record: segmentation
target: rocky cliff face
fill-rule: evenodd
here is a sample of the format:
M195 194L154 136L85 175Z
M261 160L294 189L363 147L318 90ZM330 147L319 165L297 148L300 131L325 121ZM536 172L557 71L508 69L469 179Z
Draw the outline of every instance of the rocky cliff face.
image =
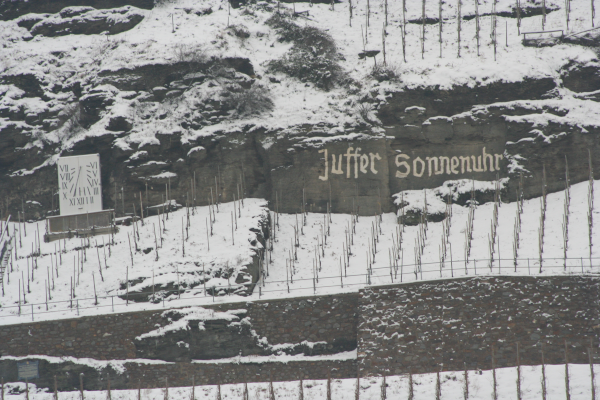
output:
M541 195L543 168L549 192L564 189L565 163L568 159L571 184L588 178L588 150L595 152L598 148L598 128L575 125L564 119L565 110L534 103L555 88L553 81L522 82L515 91L515 85L495 85L473 89L459 88L455 91L427 90L408 90L396 93L377 111L385 127L385 135L375 135L369 130L358 130L342 135L329 135L327 125L308 125L296 127L293 132L261 129L250 126L236 132L220 132L190 140L181 132L158 133L152 142L123 145L133 121L126 118L109 120L114 131L98 137L88 137L76 143L61 155L99 153L102 164L103 202L105 207L115 208L118 214L128 213L140 194L148 205L163 202L169 185L171 197L183 205L188 201L203 205L210 202L211 191L223 202L242 196L268 198L272 208L284 212L301 212L303 203L308 211L325 212L330 201L332 212L356 212L367 215L394 210L391 194L406 190L437 187L450 180L473 179L479 181L510 177L504 199L513 199L519 183L519 174L523 172L525 196L530 197ZM2 186L5 192L5 209L12 213L21 208L21 200L35 200L41 204L28 203L27 218L41 218L58 205L51 195L57 188L57 173L52 161L56 147L37 148L24 146L31 137L13 126L2 130ZM159 85L184 74L187 66L177 65L145 67L146 71L119 71L110 78L124 90ZM83 120L94 121L105 107L110 107L112 92L98 91L80 97L79 104ZM248 60L232 60L238 68L251 73L252 67ZM196 199L192 201L192 182L195 178ZM541 124L535 120L539 117L551 121ZM150 103L163 104L154 96ZM595 168L600 161L592 157ZM28 90L26 82L20 86Z
M174 45L170 60L115 63L122 52L148 58L152 43L128 44L122 36L108 37L122 31L133 32L149 21L145 10L153 6L146 2L95 1L80 3L0 2L0 12L14 41L38 41L50 36L102 36L88 47L59 51L25 59L38 65L23 70L7 67L0 75L0 205L4 214L24 209L27 219L39 219L58 212L56 159L61 156L99 153L102 165L103 205L122 215L132 212L132 205L141 195L146 205L164 203L167 193L180 204L207 204L212 200L229 201L240 196L268 198L271 209L291 213L302 211L356 213L367 215L396 210L392 195L402 191L447 186L453 188L456 202L468 200L457 188L469 180L488 181L504 178L503 199L513 200L522 175L525 197L540 196L544 172L548 192L563 189L567 161L572 184L588 178L588 155L596 169L600 165L597 123L586 123L586 114L598 101L598 65L572 61L553 76L529 78L514 82L493 81L450 86L402 84L392 76L377 75L378 82L361 88L361 83L336 81L355 108L338 109L339 105L330 103L331 113L349 113L347 122L337 125L326 119L262 124L260 118L279 106L270 94L274 87L290 86L275 74L262 75L255 71L265 69L265 62L224 53L234 40L243 44L254 36L259 42L270 35L303 55L299 41L317 38L335 61L344 58L335 53L335 42L323 33L313 36L291 22L266 20L271 33L249 31L243 24L228 25L211 43L222 47L224 54L208 53L202 45ZM186 20L202 21L214 11L209 7L179 10ZM310 78L300 78L310 90L321 96L323 89L311 86ZM246 18L256 18L260 8L246 8ZM479 201L491 200L489 193L476 193ZM110 58L114 64L105 65L104 58ZM36 14L28 14L37 3Z

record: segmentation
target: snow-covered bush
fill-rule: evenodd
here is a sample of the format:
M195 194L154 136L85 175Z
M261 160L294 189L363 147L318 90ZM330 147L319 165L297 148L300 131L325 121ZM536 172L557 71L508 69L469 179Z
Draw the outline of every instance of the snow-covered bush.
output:
M226 98L223 102L224 108L234 111L235 116L241 117L259 114L273 109L273 101L271 100L269 91L263 87L255 84L249 89L244 89L238 86L234 88L230 86L223 90L222 95Z
M248 29L245 25L241 24L236 24L234 25L230 25L227 29L228 33L229 33L241 39L242 40L246 39L250 37L250 33Z
M175 57L178 62L185 62L202 64L208 62L208 57L204 49L199 45L192 45L180 43L174 45L173 49Z
M304 82L311 82L321 89L328 90L341 80L343 71L338 62L340 58L333 38L325 32L317 28L308 26L301 27L292 22L286 14L276 14L266 22L276 29L279 35L279 40L283 42L294 42L293 46L288 53L279 59L269 62L268 71L283 73L299 79Z
M391 64L384 65L380 64L374 66L369 75L374 79L380 82L387 81L397 81L399 78L399 69L397 65Z

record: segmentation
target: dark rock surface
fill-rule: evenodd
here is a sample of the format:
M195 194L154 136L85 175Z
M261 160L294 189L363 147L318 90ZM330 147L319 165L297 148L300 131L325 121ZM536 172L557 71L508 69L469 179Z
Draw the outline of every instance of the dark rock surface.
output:
M563 118L569 110L515 101L543 99L555 95L557 82L550 78L509 83L498 82L472 88L460 86L452 89L418 88L388 93L384 102L368 99L381 123L381 134L374 134L368 125L339 130L322 123L306 124L285 129L268 130L250 125L226 132L220 131L190 139L189 133L229 119L237 107L229 103L236 93L253 90L259 80L249 60L241 58L207 58L200 52L186 61L113 70L102 70L90 81L66 80L59 90L70 95L62 111L52 98L54 85L38 74L24 73L0 77L2 83L15 86L25 92L21 95L45 102L48 111L27 114L21 107L0 107L0 117L10 120L0 132L0 183L7 194L1 201L9 213L16 213L23 198L40 202L43 208L27 218L42 218L52 205L51 186L58 184L54 166L43 167L26 176L18 171L36 168L60 148L60 143L45 143L41 146L24 148L40 129L50 131L62 126L71 127L67 132L72 136L90 127L108 114L102 126L106 134L78 140L63 155L101 153L102 168L103 204L107 207L115 207L119 216L133 211L119 204L133 204L133 194L148 189L149 204L159 204L167 179L159 176L164 172L173 173L170 183L174 199L183 205L195 172L198 191L197 205L206 205L212 189L220 202L231 201L241 183L246 197L268 198L272 209L294 213L305 207L307 211L325 212L330 202L332 211L368 215L396 210L391 196L403 190L438 187L448 180L511 178L501 194L504 201L513 199L522 172L526 198L541 195L542 169L546 168L548 192L564 189L565 155L569 161L571 184L588 179L587 152L591 150L594 169L600 168L598 129L584 123L574 125ZM594 89L595 68L572 66L564 70L562 77L565 87L581 90ZM128 141L129 132L136 132L136 121L177 121L170 130L156 132L156 139L138 143ZM110 113L114 104L128 98L140 111L136 114ZM197 89L224 93L201 102L196 100ZM188 112L175 115L171 106L183 101L192 105ZM125 187L125 202L116 201L115 185ZM490 192L476 192L478 202L490 201L493 197ZM539 116L553 121L546 124L533 123ZM218 82L235 89L225 94ZM457 202L464 203L471 196L460 194ZM81 8L67 10L69 14L89 10ZM220 188L216 194L215 178Z
M575 92L590 92L600 90L600 65L590 65L583 67L576 64L572 64L561 70L562 80L565 87Z
M32 13L24 15L17 20L17 25L21 27L25 28L29 30L37 23L49 17L51 15L49 14L41 14Z
M0 20L9 20L14 19L26 14L33 13L47 13L54 14L67 7L76 7L85 6L92 7L96 9L108 9L122 7L127 5L143 9L151 10L154 6L154 0L54 0L50 1L44 0L0 0Z
M83 34L90 35L105 32L111 35L117 34L131 29L144 19L144 14L134 7L128 6L109 10L96 10L91 7L70 7L62 10L60 13L38 22L32 26L30 31L32 35L42 35L50 37L67 35L72 34Z

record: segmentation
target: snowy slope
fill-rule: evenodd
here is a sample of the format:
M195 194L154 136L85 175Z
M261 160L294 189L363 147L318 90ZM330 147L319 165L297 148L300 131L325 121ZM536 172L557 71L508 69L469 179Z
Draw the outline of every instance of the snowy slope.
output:
M441 399L462 399L481 400L493 398L495 377L497 399L517 399L517 367L498 369L494 371L467 371L468 384L465 386L465 374L460 372L441 372L439 376ZM229 384L219 386L202 386L190 387L168 388L168 398L165 389L141 389L141 398L145 400L184 399L200 398L209 399L243 399L244 384ZM363 400L404 399L409 398L410 385L408 375L385 377L385 398L382 393L383 377L367 377L360 379L358 398ZM302 384L303 398L309 400L327 398L327 380L306 380L305 381L273 382L273 393L276 399L303 400L300 396L300 384ZM590 366L572 364L568 366L570 399L589 399L592 393ZM530 400L542 398L542 366L523 366L521 370L521 395L523 400ZM565 367L561 365L545 365L546 395L549 399L566 399L565 378ZM436 399L437 379L436 373L412 375L414 399ZM331 384L331 396L332 400L355 398L357 379L332 379ZM270 400L270 383L247 383L249 398L253 400ZM24 382L6 384L6 398L12 400L26 399ZM133 400L138 399L138 394L137 390L113 390L110 395L112 399ZM54 394L45 390L36 390L35 385L29 384L29 395L36 399L45 400L53 399ZM92 400L107 399L107 391L84 391L84 398ZM58 392L58 400L74 400L80 398L80 392ZM595 376L600 365L594 364ZM465 387L469 390L465 398Z
M140 11L146 18L131 30L115 35L70 35L58 37L32 36L25 28L18 27L15 21L0 21L0 73L8 75L30 71L49 87L56 85L67 87L80 80L85 90L92 89L102 72L151 64L174 63L180 59L182 52L191 51L206 57L247 57L256 71L257 84L269 90L275 107L264 115L223 121L197 129L184 129L184 140L221 131L231 131L250 124L271 129L286 128L305 123L324 123L331 127L331 134L353 129L362 121L355 109L367 96L384 104L388 91L438 85L443 89L458 85L476 86L497 82L511 82L548 77L559 81L561 69L573 62L583 65L594 65L598 58L592 49L568 44L539 48L522 46L514 17L497 17L497 55L490 40L493 0L479 1L480 25L480 49L477 48L474 2L463 2L461 32L461 58L458 57L457 1L442 2L443 31L440 57L439 24L426 24L422 54L421 3L407 1L405 17L402 11L402 2L370 1L369 23L367 28L367 1L352 1L353 18L350 26L348 1L344 0L332 9L328 4L280 4L281 10L309 11L309 18L296 18L296 24L317 27L332 35L342 57L340 65L353 83L347 88L339 87L327 92L280 74L271 80L266 72L268 62L284 55L291 47L290 42L280 42L274 29L264 23L279 6L275 3L262 2L231 10L223 0L179 0L168 2L149 11ZM176 104L162 104L157 107L173 115L163 121L144 121L142 117L147 106L127 92L118 93L111 110L88 130L80 130L74 134L63 127L47 133L41 130L32 136L31 143L41 147L47 144L58 145L57 152L86 137L106 134L106 122L113 116L129 116L135 121L134 129L126 135L123 144L150 142L156 133L179 130L178 117L192 111L194 99L213 96L210 86L201 86L200 90L187 94ZM43 101L38 97L26 97L13 85L1 85L2 104L35 115L61 107L74 101L72 93L46 91L47 100ZM572 2L569 25L567 29L563 2L547 2L546 30L562 29L567 32L578 32L592 27L590 2ZM385 6L388 10L385 45L387 63L396 70L398 80L380 83L369 77L373 64L372 59L358 60L358 53L365 49L382 50L382 33L385 22ZM576 101L569 90L560 89L552 101L567 110L585 109L585 124L600 125L599 109L593 101ZM520 32L542 30L542 15L522 18ZM514 1L499 0L495 10L503 16L513 12ZM439 13L438 2L428 1L426 5L426 19L437 20ZM404 62L401 29L404 19L409 22L406 26L406 62ZM232 26L245 27L251 36L247 38L232 34ZM212 13L198 16L185 10L203 10L211 7ZM523 1L522 7L539 9L541 4ZM8 123L8 119L0 119L0 125ZM377 58L379 63L383 61L381 53ZM369 119L376 122L374 113Z
M394 213L371 217L359 217L353 234L349 235L352 215L332 214L330 223L326 214L307 214L305 226L301 215L270 213L272 235L264 249L252 231L264 217L264 201L246 199L236 231L234 223L235 246L231 240L233 203L222 204L216 218L214 235L206 243L208 207L198 207L195 214L190 216L189 238L185 243L186 255L182 256L181 233L185 209L171 213L166 223L167 232L156 256L153 228L158 228L157 217L145 218L145 228L140 227L140 251L133 251L133 267L131 262L128 238L133 236L133 226L122 226L104 262L104 247L96 248L106 237L92 238L82 270L76 274L75 300L71 309L70 284L81 243L80 239L67 240L60 265L57 242L41 243L41 252L24 305L18 282L22 275L27 288L27 273L38 232L44 233L43 222L26 224L27 236L16 234L22 245L17 247L17 259L13 259L13 268L5 282L0 311L0 321L4 324L105 313L131 311L280 297L355 291L365 286L475 275L517 275L598 274L598 227L592 230L593 248L590 256L588 221L588 183L572 185L568 230L567 261L564 260L563 212L564 192L548 194L541 267L539 253L540 199L525 200L523 204L516 268L513 250L517 203L500 203L498 221L497 240L494 246L494 261L490 264L489 242L494 206L493 202L477 206L474 213L471 251L466 263L464 253L469 208L453 204L445 260L441 262L442 240L446 222L428 222L420 266L417 251L421 226L400 226ZM222 275L233 269L232 276L250 262L251 255L265 250L262 279L250 298L232 294L240 285ZM128 275L131 293L144 290L150 295L151 283L182 287L180 297L174 292L156 292L156 303L134 303L126 301ZM46 314L45 285L53 265L51 297ZM429 210L446 206L430 192L427 197ZM104 273L104 283L99 278L98 253ZM424 198L423 192L405 194L407 202L409 197ZM344 257L348 241L352 250L349 258ZM95 305L93 278L95 282L99 305ZM377 242L374 260L372 255L374 237ZM598 218L597 205L593 215L595 222ZM19 317L19 295L21 295L21 313ZM19 227L11 223L10 232ZM55 259L59 260L57 277ZM296 228L298 246L294 244ZM397 245L401 231L401 246ZM600 189L595 183L595 193ZM143 249L151 249L144 255Z

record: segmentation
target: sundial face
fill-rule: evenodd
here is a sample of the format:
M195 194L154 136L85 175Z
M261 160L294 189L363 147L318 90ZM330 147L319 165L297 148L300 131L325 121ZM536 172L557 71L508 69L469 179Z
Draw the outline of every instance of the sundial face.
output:
M60 215L66 215L83 214L102 210L102 206L100 168L100 161L99 154L92 154L83 156L61 157L58 161L58 174L60 198Z

